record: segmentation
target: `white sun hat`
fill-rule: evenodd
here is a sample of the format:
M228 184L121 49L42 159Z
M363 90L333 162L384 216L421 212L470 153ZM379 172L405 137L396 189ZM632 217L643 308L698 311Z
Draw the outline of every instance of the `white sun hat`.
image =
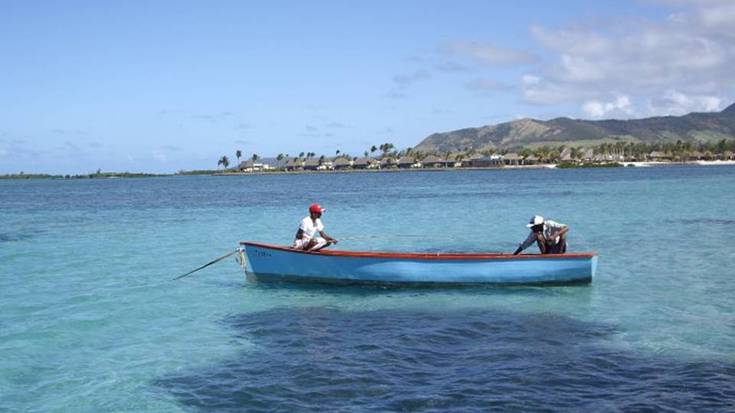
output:
M537 216L533 216L530 221L526 226L530 228L534 226L543 224L544 222L544 218L541 216L535 215Z

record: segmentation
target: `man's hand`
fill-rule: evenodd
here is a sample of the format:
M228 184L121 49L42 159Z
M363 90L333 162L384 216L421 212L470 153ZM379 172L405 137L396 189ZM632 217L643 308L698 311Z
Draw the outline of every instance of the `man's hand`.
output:
M558 233L553 236L553 237L546 239L546 244L549 245L557 245L565 238L563 233Z

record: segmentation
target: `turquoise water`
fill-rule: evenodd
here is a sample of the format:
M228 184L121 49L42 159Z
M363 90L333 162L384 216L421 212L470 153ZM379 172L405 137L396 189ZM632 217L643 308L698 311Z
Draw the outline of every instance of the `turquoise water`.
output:
M51 181L0 181L0 411L75 412L124 411L303 411L324 410L485 411L489 408L615 410L620 409L731 410L735 404L735 283L731 234L735 221L735 167L718 166L568 170L519 170L332 174ZM235 260L227 260L177 282L169 280L233 249L240 239L287 244L312 201L328 208L323 218L328 234L343 239L339 249L413 251L512 251L525 236L528 218L537 213L570 225L570 251L598 251L600 258L597 276L589 287L396 290L247 284Z

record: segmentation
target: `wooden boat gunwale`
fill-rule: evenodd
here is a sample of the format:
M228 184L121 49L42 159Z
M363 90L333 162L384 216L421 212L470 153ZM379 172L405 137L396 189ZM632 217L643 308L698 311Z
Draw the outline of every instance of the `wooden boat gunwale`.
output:
M422 260L464 260L468 261L481 260L517 260L532 259L536 260L573 259L590 259L598 255L596 252L565 253L563 254L522 254L514 255L510 253L407 253L385 252L349 251L341 250L323 249L319 251L307 251L284 246L248 241L241 241L240 245L276 250L290 253L323 256L362 258L399 259Z

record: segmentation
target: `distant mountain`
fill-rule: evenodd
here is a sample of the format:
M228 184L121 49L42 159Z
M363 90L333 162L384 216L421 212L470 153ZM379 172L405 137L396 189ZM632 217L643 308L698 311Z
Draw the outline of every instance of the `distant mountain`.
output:
M720 112L702 113L692 113L681 116L667 116L628 120L603 120L595 121L565 118L565 117L543 121L527 118L499 124L432 134L418 144L414 149L424 151L458 151L468 149L480 150L490 148L500 149L526 146L531 147L546 145L595 145L603 142L620 140L649 143L664 141L716 142L722 139L735 139L735 103Z

